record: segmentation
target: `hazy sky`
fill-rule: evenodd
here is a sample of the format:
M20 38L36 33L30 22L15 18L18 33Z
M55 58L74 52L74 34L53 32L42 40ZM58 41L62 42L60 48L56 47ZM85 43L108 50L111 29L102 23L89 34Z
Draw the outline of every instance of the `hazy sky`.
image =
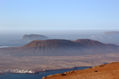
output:
M119 30L119 0L0 0L0 31L12 31L14 30L19 31L24 30L22 31L31 30L91 30L95 29L100 30L107 30L114 29Z

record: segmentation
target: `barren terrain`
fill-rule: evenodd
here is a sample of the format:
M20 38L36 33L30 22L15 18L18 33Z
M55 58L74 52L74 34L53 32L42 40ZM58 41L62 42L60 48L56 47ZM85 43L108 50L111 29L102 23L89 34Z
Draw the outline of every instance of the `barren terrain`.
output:
M0 71L3 72L15 69L17 69L22 70L20 69L27 70L31 70L36 72L37 71L51 70L54 69L71 68L73 67L88 66L92 66L99 65L104 63L108 63L112 62L119 61L119 54L115 53L117 54L114 53L113 54L97 55L99 54L95 55L91 55L75 56L31 56L17 57L13 56L15 57L10 56L2 57L0 57Z

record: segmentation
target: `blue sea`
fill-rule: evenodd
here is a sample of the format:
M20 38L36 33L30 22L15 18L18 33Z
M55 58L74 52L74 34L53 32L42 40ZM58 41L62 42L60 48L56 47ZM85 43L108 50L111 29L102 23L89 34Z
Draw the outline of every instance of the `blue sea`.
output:
M58 73L62 73L74 70L79 70L89 68L91 67L74 67L76 68L66 69L53 70L49 70L42 72L38 72L35 74L19 74L9 73L5 73L0 75L0 79L43 79L41 78L49 75L57 74Z

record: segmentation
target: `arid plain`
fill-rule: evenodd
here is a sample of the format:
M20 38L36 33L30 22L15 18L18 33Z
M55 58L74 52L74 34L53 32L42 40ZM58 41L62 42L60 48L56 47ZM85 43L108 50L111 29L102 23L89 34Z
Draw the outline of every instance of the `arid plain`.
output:
M91 55L75 56L32 56L16 57L12 57L8 56L4 57L0 57L0 69L1 73L4 72L8 72L8 71L16 69L21 70L30 70L35 72L47 70L59 69L68 68L76 67L85 66L93 66L102 64L107 63L116 62L114 61L119 61L119 54L113 53L113 54L97 55Z

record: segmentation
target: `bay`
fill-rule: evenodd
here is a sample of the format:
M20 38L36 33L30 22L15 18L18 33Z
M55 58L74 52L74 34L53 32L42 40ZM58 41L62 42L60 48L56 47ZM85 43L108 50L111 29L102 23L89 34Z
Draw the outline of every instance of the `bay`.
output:
M57 74L58 73L62 73L74 70L80 70L88 68L90 68L90 66L86 67L88 66L84 67L76 67L68 69L63 69L53 70L49 70L41 72L38 72L34 74L23 74L9 73L5 73L0 75L0 79L43 79L41 78L49 75Z

